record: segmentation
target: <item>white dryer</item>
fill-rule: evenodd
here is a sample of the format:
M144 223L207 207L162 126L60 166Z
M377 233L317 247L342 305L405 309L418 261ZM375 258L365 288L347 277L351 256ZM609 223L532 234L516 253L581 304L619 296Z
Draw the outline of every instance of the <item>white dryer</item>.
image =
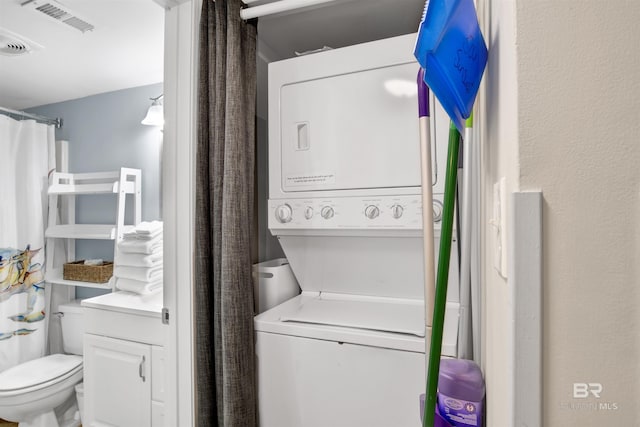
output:
M272 63L269 67L269 229L278 238L301 287L302 294L255 317L260 426L267 427L331 427L420 426L419 395L425 388L425 333L420 173L416 86L417 65L412 54L415 35L407 35ZM457 249L453 244L443 350L444 355L455 356L458 318ZM435 117L432 140L447 141L448 120L442 108L431 100ZM443 141L432 154L443 171L447 149ZM443 178L434 176L436 199L443 193Z

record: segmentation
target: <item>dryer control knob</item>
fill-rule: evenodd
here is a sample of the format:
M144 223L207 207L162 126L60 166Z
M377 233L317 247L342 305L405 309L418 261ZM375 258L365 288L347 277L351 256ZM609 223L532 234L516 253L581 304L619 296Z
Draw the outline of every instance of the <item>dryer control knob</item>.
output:
M402 217L404 209L401 205L397 204L396 204L391 207L391 209L392 215L394 219L398 219L401 217Z
M276 219L281 223L287 223L291 221L292 219L292 209L289 204L284 204L277 207L275 213Z
M379 216L380 211L378 207L373 205L370 205L365 208L365 216L370 219L374 219Z
M441 221L442 219L443 207L442 203L438 200L434 200L433 203L433 221L437 223Z
M325 219L329 219L333 217L335 213L333 208L330 206L326 206L321 209L321 216Z
M307 220L311 219L313 217L314 213L314 211L312 207L308 206L305 209L304 215Z

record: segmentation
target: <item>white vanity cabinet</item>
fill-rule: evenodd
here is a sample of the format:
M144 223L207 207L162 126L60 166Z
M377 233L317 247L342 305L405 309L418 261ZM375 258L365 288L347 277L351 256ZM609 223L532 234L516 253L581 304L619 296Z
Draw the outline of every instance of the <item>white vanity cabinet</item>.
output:
M161 320L162 293L148 297L121 292L116 292L82 301L85 317L84 354L84 411L83 426L105 427L152 426L164 426L164 332Z

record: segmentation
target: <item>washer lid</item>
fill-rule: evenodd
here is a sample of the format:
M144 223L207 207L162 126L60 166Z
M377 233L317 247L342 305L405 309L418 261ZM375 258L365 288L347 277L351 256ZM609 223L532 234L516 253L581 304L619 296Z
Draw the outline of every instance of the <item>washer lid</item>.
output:
M403 300L387 298L380 298L326 294L325 293L300 305L297 310L282 315L280 320L286 322L296 322L352 328L413 335L419 337L425 337L424 312L423 302L416 300Z
M296 337L355 344L388 349L425 353L425 339L410 332L404 327L404 333L390 332L391 326L398 330L399 323L395 321L379 325L377 320L373 320L368 316L357 320L355 314L346 314L340 321L320 315L318 307L314 301L321 297L320 293L303 291L301 294L279 305L256 316L254 322L254 327L257 334L276 334ZM457 333L458 327L459 303L447 302L443 335L442 352L443 356L456 357ZM322 294L323 300L329 298L353 301L372 301L376 298L350 295L332 295ZM415 320L405 324L410 325L411 330L415 329ZM339 305L328 303L335 308ZM348 320L350 327L344 324ZM368 315L374 314L369 310ZM408 311L413 311L411 306ZM420 328L425 328L423 323ZM311 303L307 308L307 303ZM313 309L308 311L309 307Z
M8 369L0 373L0 392L5 391L13 391L35 386L46 383L66 375L82 366L82 357L76 355L54 354L26 362Z

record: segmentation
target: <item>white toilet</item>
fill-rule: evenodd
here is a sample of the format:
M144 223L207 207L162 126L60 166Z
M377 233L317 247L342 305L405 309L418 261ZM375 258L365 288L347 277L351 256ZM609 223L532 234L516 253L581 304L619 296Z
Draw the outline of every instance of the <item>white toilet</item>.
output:
M20 364L0 373L0 418L19 423L19 427L69 427L79 425L79 421L74 419L73 415L77 409L74 390L74 386L83 380L82 358L83 348L83 332L82 309L78 301L73 301L60 307L64 351L68 354L54 354Z

